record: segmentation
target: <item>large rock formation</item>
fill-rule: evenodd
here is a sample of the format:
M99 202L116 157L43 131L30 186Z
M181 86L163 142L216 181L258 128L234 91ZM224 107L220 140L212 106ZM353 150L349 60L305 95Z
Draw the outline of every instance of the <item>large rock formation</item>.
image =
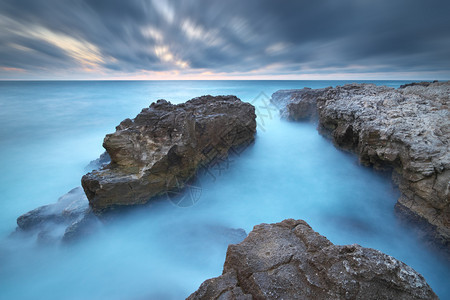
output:
M222 275L205 281L188 299L327 299L438 299L421 275L405 264L390 256L373 249L365 248L358 245L337 246L316 232L305 221L289 219L277 224L263 224L256 226L244 241L239 244L229 245Z
M175 106L164 100L159 100L148 108L143 109L133 120L129 119L122 121L120 125L116 127L116 132L105 137L103 145L111 158L111 163L105 167L87 174L82 179L82 185L91 205L97 212L112 207L147 203L152 198L168 191L183 188L186 182L194 177L198 169L204 167L213 161L224 156L237 147L242 147L252 142L256 131L256 117L254 107L250 104L242 102L235 96L203 96Z
M339 87L316 90L306 89L302 90L280 91L273 94L272 101L281 106L282 115L291 120L305 119L318 114L319 131L326 136L330 137L339 148L356 152L362 164L385 170L393 170L393 178L402 193L396 206L397 211L402 212L410 218L426 224L428 234L442 243L447 250L450 238L450 153L449 149L450 135L450 114L449 110L450 96L450 82L436 82L432 83L412 84L397 89L369 84L351 84Z

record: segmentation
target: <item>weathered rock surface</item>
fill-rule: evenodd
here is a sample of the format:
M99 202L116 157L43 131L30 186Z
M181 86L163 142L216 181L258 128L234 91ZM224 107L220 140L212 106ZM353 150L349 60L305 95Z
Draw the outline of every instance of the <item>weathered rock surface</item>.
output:
M145 109L132 120L127 118L116 128L116 132L105 137L103 145L111 158L111 163L103 168L87 174L82 178L82 185L92 208L98 211L117 206L144 204L154 197L171 190L183 188L186 182L193 178L199 168L206 166L214 160L227 155L234 148L253 142L256 130L255 111L253 105L240 101L236 96L202 96L178 105L174 105L164 100L160 100Z
M316 232L305 221L289 219L277 224L263 224L256 226L244 241L235 245L229 245L222 275L205 281L188 299L344 299L438 299L423 277L407 265L374 249L364 248L358 245L336 246Z
M56 242L62 240L66 242L70 241L83 234L87 229L92 230L94 226L98 221L94 214L93 214L83 190L80 186L73 189L66 194L60 197L56 203L39 207L21 216L17 219L18 229L17 233L25 233L37 236L37 241L45 243L50 242Z
M339 87L314 90L309 89L277 92L273 94L272 101L282 107L282 115L291 120L304 119L317 114L319 123L319 131L326 136L330 137L338 147L357 153L362 164L385 170L393 170L393 179L402 193L396 207L398 212L406 212L409 218L427 224L430 230L428 236L436 239L448 249L450 237L450 155L449 147L450 139L450 82L408 84L399 89L369 84L352 84Z
M436 79L435 81L431 82L414 82L402 85L400 85L400 89L405 88L411 86L421 86L428 87L430 84L438 82Z

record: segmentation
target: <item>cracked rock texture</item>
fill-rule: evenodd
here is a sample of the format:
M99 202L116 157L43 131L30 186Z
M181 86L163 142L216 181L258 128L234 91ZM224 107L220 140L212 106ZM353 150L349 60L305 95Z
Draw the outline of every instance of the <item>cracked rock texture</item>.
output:
M282 116L290 120L317 119L320 133L332 139L339 148L357 153L362 164L383 170L392 170L392 177L402 193L396 205L396 210L409 219L422 224L429 238L436 240L448 250L450 235L450 153L449 149L450 137L450 82L429 82L404 85L398 89L370 84L350 84L333 88L317 89L289 90L279 91L273 94L272 102L281 107Z
M343 246L335 245L312 229L305 221L289 219L275 224L262 224L255 226L246 239L239 244L229 245L222 275L205 281L188 299L327 299L438 299L423 277L410 267L390 256L373 249L365 248L355 244Z
M103 145L110 157L111 163L100 169L86 174L82 179L82 185L91 206L97 212L112 207L147 203L153 197L161 195L166 192L183 188L188 180L192 179L199 169L226 155L238 147L242 147L252 142L256 131L256 118L254 106L243 102L235 96L202 96L188 101L182 104L174 105L165 100L159 100L148 108L143 109L133 120L129 119L124 120L116 128L116 132L106 136Z

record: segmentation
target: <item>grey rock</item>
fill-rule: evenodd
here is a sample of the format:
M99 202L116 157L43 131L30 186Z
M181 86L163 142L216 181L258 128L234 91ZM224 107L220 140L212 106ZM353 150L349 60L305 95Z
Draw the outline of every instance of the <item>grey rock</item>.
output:
M78 187L73 189L66 194L60 197L56 203L48 205L42 206L26 213L18 218L17 221L19 228L26 230L44 225L51 222L56 224L71 221L78 218L89 209L87 198L85 196L81 187Z
M283 118L294 121L307 120L313 121L317 119L317 111L316 106L317 102L317 98L322 95L332 87L328 87L330 88L316 89L306 88L302 89L284 90L280 90L276 92L272 95L271 101L274 105L280 109L280 116Z
M67 243L72 243L82 239L93 234L100 228L101 222L93 212L90 210L80 218L71 223L65 230L62 238L62 242Z
M236 96L202 96L178 105L174 105L164 100L159 100L138 114L134 120L126 119L116 128L116 132L106 136L103 145L111 158L111 163L103 168L87 174L82 178L82 185L92 208L98 213L117 206L125 206L148 203L151 199L170 191L182 189L189 180L193 178L198 170L214 161L225 156L235 148L247 145L253 141L256 130L255 110L252 105L241 101Z
M408 212L408 218L424 221L429 224L427 234L431 239L436 240L448 250L450 235L450 153L449 149L450 133L450 82L421 83L404 85L401 89L397 89L369 84L351 84L334 88L310 90L299 95L297 90L276 92L272 97L272 102L283 103L284 99L293 98L282 107L290 119L305 118L305 114L312 116L317 115L319 132L332 139L337 147L357 153L361 163L382 170L392 170L393 181L398 185L402 194L397 203L397 212ZM305 101L308 109L298 111L295 108ZM307 100L302 99L305 93L310 96ZM316 110L310 109L315 100Z
M100 169L104 167L110 163L111 161L111 159L108 153L106 151L100 155L100 157L92 161L85 167L85 171L89 172L96 169Z
M376 250L355 245L337 246L316 232L305 221L289 219L279 223L257 225L242 243L228 246L226 258L222 275L204 282L188 299L344 299L438 299L423 277L407 265L390 256Z
M243 300L252 300L253 298L251 294L247 294L243 292L239 285L236 273L233 269L219 277L215 278L209 279L202 283L198 290L187 298L188 300L201 299L209 299L232 300L236 299Z
M71 228L72 235L74 235L77 228L81 228L80 226L74 227L87 218L92 221L93 215L88 201L82 188L78 187L73 189L66 194L60 197L56 203L39 207L20 216L17 220L18 227L17 232L34 235L39 243L51 243L61 241L66 234L67 229Z
M401 89L412 86L421 86L428 87L431 83L431 82L413 82L411 83L402 85L401 84L399 88ZM439 81L436 80L432 82L432 83L435 83Z

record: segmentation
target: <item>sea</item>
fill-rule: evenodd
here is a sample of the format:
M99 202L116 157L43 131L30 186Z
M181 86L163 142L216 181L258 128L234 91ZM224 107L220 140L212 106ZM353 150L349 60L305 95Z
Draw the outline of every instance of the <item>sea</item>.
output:
M398 194L389 177L359 165L356 156L336 149L331 142L317 133L317 124L281 121L276 108L269 104L272 93L281 89L319 88L355 82L365 82L396 87L412 81L1 81L0 89L0 299L183 299L196 290L203 281L221 274L228 244L242 241L242 229L248 234L256 224L279 222L287 218L302 219L335 244L356 244L377 249L402 261L421 273L441 299L450 299L450 263L420 241L413 227L402 222L395 216L394 207ZM74 187L80 186L80 179L86 172L86 166L104 152L102 142L105 135L115 131L115 127L125 118L133 118L144 108L160 98L175 103L181 103L195 97L206 95L234 95L256 106L258 128L255 142L238 153L234 153L225 161L201 173L188 201L175 201L171 198L120 216L74 244L37 243L34 237L16 237L17 217L40 206L53 203Z

